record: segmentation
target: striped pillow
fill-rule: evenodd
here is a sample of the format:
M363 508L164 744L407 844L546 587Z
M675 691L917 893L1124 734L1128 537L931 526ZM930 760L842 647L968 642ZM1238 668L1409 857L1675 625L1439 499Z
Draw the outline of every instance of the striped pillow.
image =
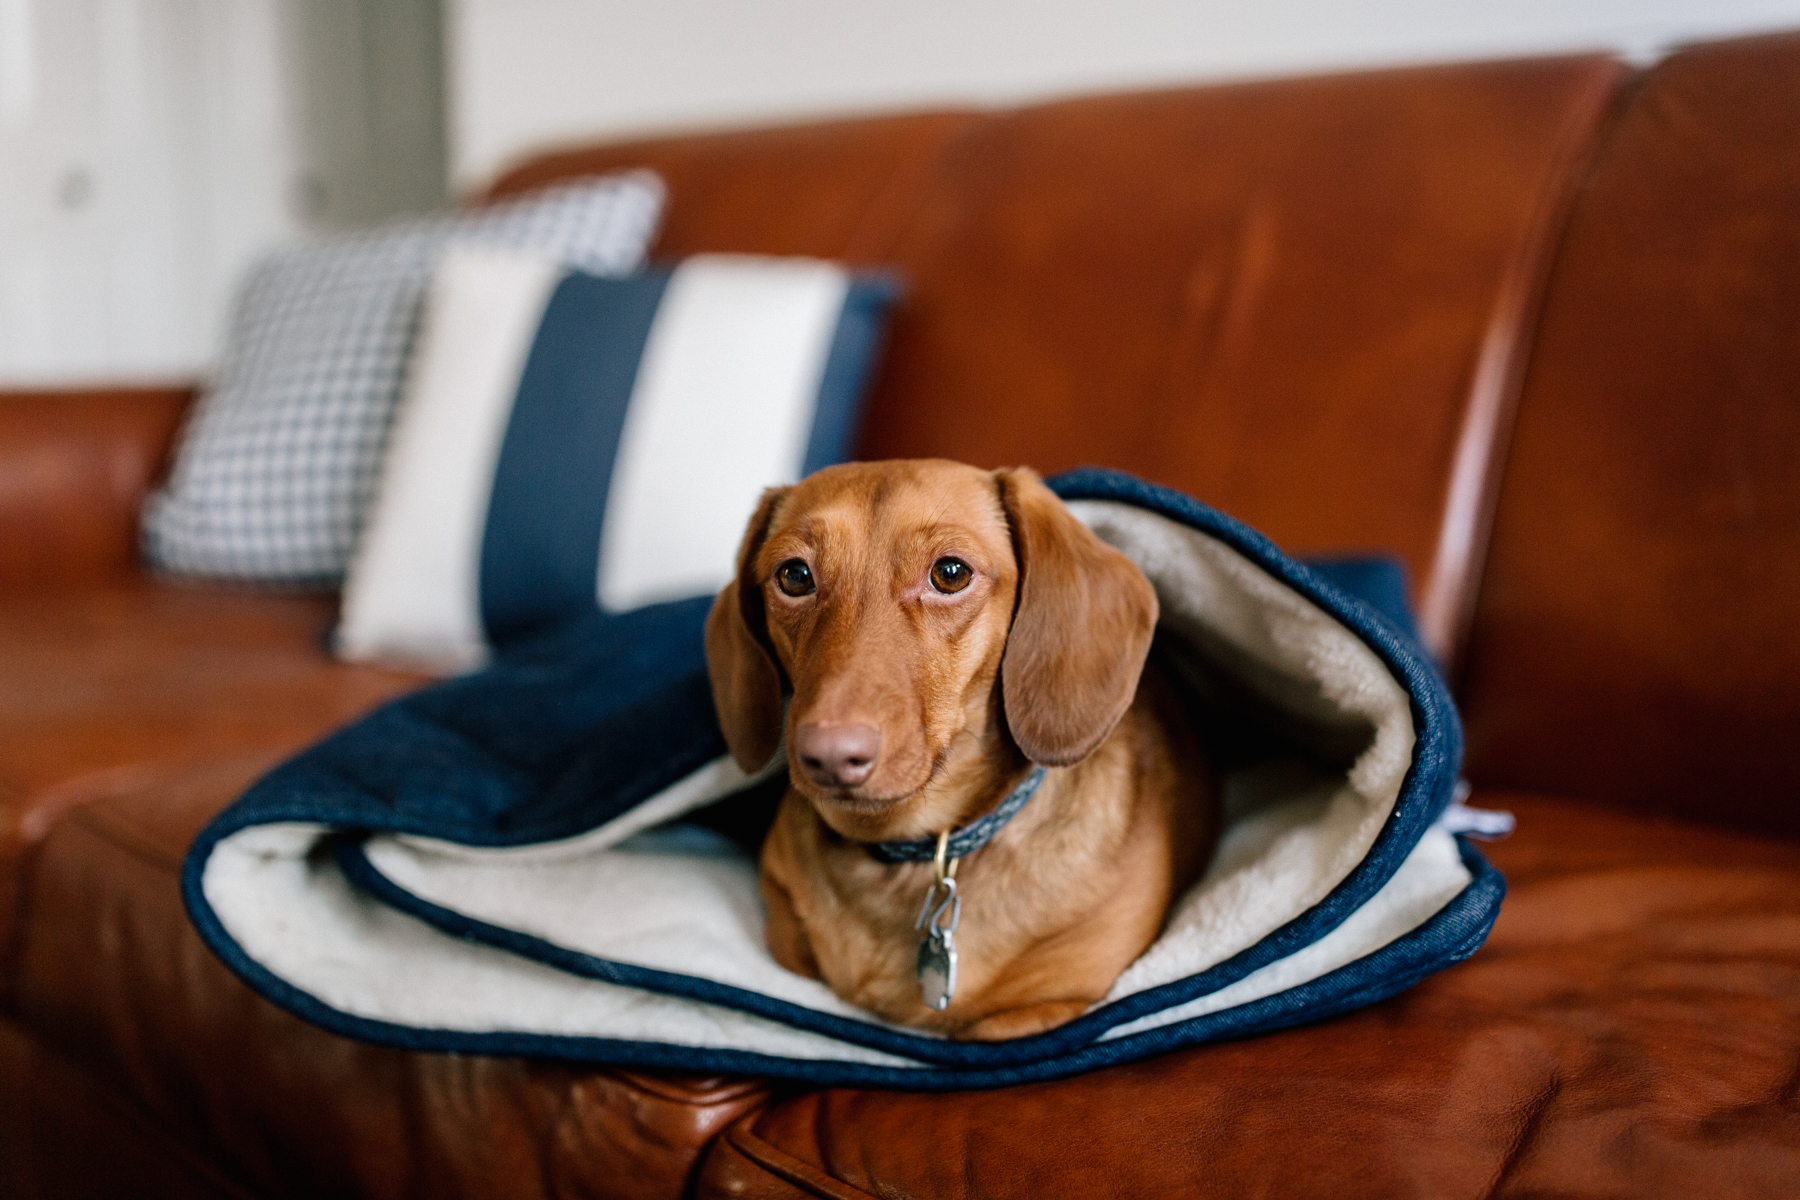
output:
M544 257L467 248L448 254L431 282L419 343L385 460L372 518L350 566L335 645L345 658L410 661L451 669L480 663L493 645L597 604L612 612L714 590L729 578L741 531L763 487L791 481L845 456L894 282L813 260L706 255L625 279L570 271Z

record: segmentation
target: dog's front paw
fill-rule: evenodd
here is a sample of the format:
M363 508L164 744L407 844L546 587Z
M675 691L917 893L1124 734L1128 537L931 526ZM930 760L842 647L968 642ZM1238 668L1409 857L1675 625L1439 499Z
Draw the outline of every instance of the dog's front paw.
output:
M809 938L786 889L765 872L760 881L766 909L766 940L772 955L779 965L794 973L809 978L820 979L822 974Z
M996 1041L1032 1035L1057 1027L1074 1019L1087 1010L1090 1002L1083 1000L1049 1001L992 1013L961 1028L953 1036L961 1040Z

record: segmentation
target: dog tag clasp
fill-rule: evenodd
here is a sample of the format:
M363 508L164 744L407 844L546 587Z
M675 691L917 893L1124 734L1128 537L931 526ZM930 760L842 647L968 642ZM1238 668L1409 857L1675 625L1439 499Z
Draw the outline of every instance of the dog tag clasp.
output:
M955 862L951 862L947 871L943 868L940 842L940 856L936 879L928 892L914 927L925 933L917 951L916 972L924 1002L935 1011L945 1010L952 999L957 982L957 953L954 940L954 933L960 921L962 902L954 876Z
M957 954L952 931L946 929L929 932L919 946L917 958L917 976L924 1001L932 1010L941 1011L948 1006L954 993L957 980Z

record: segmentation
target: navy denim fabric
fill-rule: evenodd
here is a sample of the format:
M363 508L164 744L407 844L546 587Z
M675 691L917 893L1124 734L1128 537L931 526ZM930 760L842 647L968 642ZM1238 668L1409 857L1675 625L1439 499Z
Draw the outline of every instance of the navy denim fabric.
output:
M1436 668L1416 644L1398 570L1377 560L1334 560L1315 570L1289 559L1253 531L1181 494L1116 472L1087 469L1050 481L1064 499L1115 500L1147 509L1223 540L1335 616L1368 644L1409 691L1416 734L1414 757L1393 812L1365 858L1324 900L1247 950L1199 974L1129 996L1045 1033L998 1043L957 1043L819 1012L706 979L596 958L426 902L379 874L361 848L370 832L405 832L488 846L520 845L566 837L604 823L725 752L711 705L700 635L709 599L695 598L612 617L594 613L507 648L489 670L400 698L275 770L203 831L190 851L183 877L184 899L203 938L236 973L280 1005L339 1033L409 1049L501 1053L682 1070L745 1072L809 1083L924 1088L985 1087L1067 1075L1189 1044L1242 1036L1333 1015L1386 997L1478 949L1496 917L1505 884L1467 842L1460 843L1475 882L1429 922L1373 954L1279 996L1139 1034L1102 1041L1110 1029L1211 993L1326 936L1384 885L1452 797L1460 761L1461 727ZM337 829L332 851L348 879L371 896L458 937L486 943L573 973L732 1007L917 1061L918 1068L891 1068L606 1039L415 1029L344 1015L289 985L243 954L212 912L199 886L206 857L221 838L246 827L277 821L310 821Z

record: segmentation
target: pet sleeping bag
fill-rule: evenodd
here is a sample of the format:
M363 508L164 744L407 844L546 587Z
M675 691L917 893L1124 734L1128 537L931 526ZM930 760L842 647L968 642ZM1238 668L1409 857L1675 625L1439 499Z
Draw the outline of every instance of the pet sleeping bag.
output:
M184 866L184 900L203 939L249 984L282 1006L341 1034L410 1049L512 1054L641 1067L744 1073L821 1084L964 1089L1059 1077L1188 1045L1320 1019L1382 999L1475 951L1495 920L1504 884L1448 819L1461 751L1458 719L1434 667L1413 641L1394 572L1369 564L1299 565L1251 530L1180 494L1113 472L1086 470L1050 482L1080 519L1146 571L1162 606L1155 654L1188 694L1223 778L1225 830L1211 867L1173 906L1162 935L1085 1015L1047 1032L1000 1042L961 1042L887 1024L776 964L765 946L756 847L785 780L783 755L760 778L747 778L727 757L713 709L700 636L710 597L576 619L502 649L490 667L393 702L271 772L200 833Z

